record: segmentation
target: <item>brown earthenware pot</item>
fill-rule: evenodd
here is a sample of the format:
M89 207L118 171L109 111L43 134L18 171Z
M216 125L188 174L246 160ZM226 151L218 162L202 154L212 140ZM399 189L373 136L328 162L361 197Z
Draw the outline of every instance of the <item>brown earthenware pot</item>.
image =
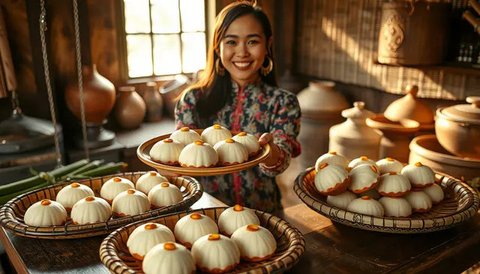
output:
M467 97L466 101L471 104L460 104L448 107L438 108L436 112L435 129L439 143L448 151L453 154L462 157L476 159L480 159L480 96Z
M139 127L143 121L146 113L146 105L144 101L140 95L135 91L135 87L131 86L123 86L118 89L119 94L114 108L114 115L117 122L121 128L126 129L133 129Z
M112 82L98 73L96 65L92 65L92 67L88 66L84 66L82 69L83 85L83 97L85 116L85 122L101 126L107 116L111 111L115 102L115 88ZM65 101L70 111L81 121L81 106L82 98L79 91L77 81L73 81L67 85L65 92Z

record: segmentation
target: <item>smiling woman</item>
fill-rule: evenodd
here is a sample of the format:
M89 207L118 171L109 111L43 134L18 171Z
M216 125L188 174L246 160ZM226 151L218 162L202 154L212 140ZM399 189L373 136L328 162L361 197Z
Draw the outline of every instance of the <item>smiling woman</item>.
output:
M125 32L125 45L128 63L128 74L129 78L179 74L180 73L192 73L204 68L206 59L206 51L205 2L196 0L124 0Z

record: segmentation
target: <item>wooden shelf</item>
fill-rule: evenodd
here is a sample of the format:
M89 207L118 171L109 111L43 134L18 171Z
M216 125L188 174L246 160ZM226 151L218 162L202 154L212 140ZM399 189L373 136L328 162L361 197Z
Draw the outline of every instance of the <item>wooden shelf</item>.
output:
M386 64L380 63L375 60L374 63L376 65L383 66L402 67L416 69L424 71L430 71L435 70L450 73L467 75L480 76L480 64L473 64L451 63L446 63L438 65L420 65L416 66L412 65L402 65Z

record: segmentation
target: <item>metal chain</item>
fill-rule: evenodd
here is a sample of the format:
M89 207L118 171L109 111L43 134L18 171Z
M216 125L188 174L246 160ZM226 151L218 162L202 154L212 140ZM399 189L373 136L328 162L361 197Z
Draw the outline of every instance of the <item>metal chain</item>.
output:
M46 85L47 90L50 113L54 129L54 139L56 156L57 166L62 166L62 156L60 148L59 135L55 111L55 107L53 99L52 89L50 76L46 43L45 33L47 30L45 0L40 0L40 9L39 26L41 43L43 64L44 68L44 74Z
M76 64L77 66L78 88L80 96L81 125L82 129L83 143L84 146L85 158L90 161L90 156L89 154L87 132L84 102L83 77L82 72L82 66L81 53L80 40L79 21L78 8L78 4L77 0L73 0L74 25L75 35Z

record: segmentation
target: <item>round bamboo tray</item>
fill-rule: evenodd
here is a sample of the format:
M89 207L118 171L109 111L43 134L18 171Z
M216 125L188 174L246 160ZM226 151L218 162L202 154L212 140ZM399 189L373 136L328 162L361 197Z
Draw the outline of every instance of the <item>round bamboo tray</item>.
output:
M249 157L248 161L242 163L225 166L218 166L206 168L186 167L163 164L152 160L150 156L150 151L154 144L164 139L168 138L171 134L166 134L152 138L142 143L137 150L137 155L140 160L147 165L158 170L159 172L166 171L175 174L194 176L213 176L233 173L253 167L257 165L268 157L270 150L269 144L261 145L261 151L256 154L256 155ZM204 129L197 129L196 131L200 134Z
M301 233L285 221L268 213L256 210L255 212L259 218L262 226L270 230L277 241L277 248L273 256L264 261L258 262L246 262L242 261L238 266L229 273L281 273L289 269L296 264L305 250L305 242ZM143 221L128 225L118 229L105 238L100 247L100 256L101 260L109 269L113 273L143 273L142 268L142 261L137 260L132 257L129 252L126 243L131 232L137 227L147 221ZM175 225L178 220L184 216L193 212L197 212L208 216L217 222L219 216L226 208L212 208L190 211L159 217L149 219L148 222L155 222L163 224L167 226L173 231Z
M23 220L23 216L30 205L43 199L48 199L55 200L57 194L63 187L71 182L51 186L20 195L6 203L0 210L0 222L3 227L12 231L17 235L33 238L54 239L63 239L84 238L107 234L119 227L137 221L169 213L186 210L201 197L203 193L203 189L200 183L195 179L191 177L170 177L169 182L179 187L183 195L183 201L173 205L156 209L150 210L145 213L117 218L111 218L105 222L81 225L76 225L69 221L64 225L60 226L39 227L26 225ZM134 182L146 172L129 172L76 181L79 183L89 186L94 191L95 195L99 197L100 190L103 184L109 179L116 176L126 178Z
M313 166L297 175L294 185L294 191L303 202L313 210L336 222L346 225L366 230L389 233L396 233L407 234L432 232L447 229L460 224L475 215L479 208L480 202L478 193L466 184L450 176L437 173L436 178L445 192L445 199L426 213L415 213L408 218L382 217L377 217L356 213L338 208L327 204L326 197L317 192L315 188L314 181L316 172Z

